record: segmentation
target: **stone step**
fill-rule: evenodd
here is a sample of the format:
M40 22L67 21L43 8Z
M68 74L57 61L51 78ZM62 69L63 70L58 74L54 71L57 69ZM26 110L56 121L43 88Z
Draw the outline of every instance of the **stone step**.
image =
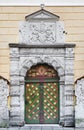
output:
M0 130L84 130L84 128L76 128L64 127L50 126L26 126L22 127L16 127L4 128L0 128Z
M20 130L74 130L74 128L66 128L58 126L23 126L25 127L21 127Z

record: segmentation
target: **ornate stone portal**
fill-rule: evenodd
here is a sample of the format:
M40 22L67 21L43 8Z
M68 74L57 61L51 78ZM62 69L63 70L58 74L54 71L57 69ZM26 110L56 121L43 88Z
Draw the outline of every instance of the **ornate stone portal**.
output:
M16 125L20 126L25 124L24 110L25 110L24 94L25 80L26 73L32 66L37 64L40 63L45 63L51 66L57 71L60 78L60 115L59 124L61 124L65 126L73 126L74 124L74 103L73 99L74 95L73 87L74 81L74 73L73 69L74 63L74 49L75 45L73 44L65 44L64 41L64 28L62 22L59 21L59 16L53 14L43 9L40 10L30 15L25 17L26 21L22 23L21 23L19 31L20 33L20 39L19 44L9 44L10 48L10 58L11 68L10 72L11 82L11 92L10 90L11 98L10 118L10 125Z

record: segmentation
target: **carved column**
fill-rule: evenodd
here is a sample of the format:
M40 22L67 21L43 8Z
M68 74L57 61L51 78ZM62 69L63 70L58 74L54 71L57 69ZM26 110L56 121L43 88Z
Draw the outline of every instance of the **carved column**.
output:
M65 104L65 126L74 126L74 90L73 92L74 88L74 62L73 64L74 60L74 48L73 47L69 48L71 47L67 47L65 50L65 85L64 90Z
M11 86L10 91L11 101L10 116L10 125L16 125L20 123L20 94L19 79L19 48L10 48L10 63L11 67L10 72L10 76L11 80L10 78Z

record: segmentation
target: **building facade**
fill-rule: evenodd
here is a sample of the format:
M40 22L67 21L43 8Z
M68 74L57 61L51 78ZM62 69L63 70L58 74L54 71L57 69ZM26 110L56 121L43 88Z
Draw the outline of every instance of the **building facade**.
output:
M1 31L1 35L2 37L3 43L1 43L1 75L10 81L10 87L6 82L6 90L7 88L6 95L3 91L3 88L1 87L2 91L3 95L7 97L4 101L6 103L5 108L1 99L1 106L2 114L4 109L6 113L5 119L1 115L1 125L22 126L26 124L58 124L64 126L84 126L83 120L83 94L81 94L83 87L83 79L84 81L83 72L83 64L84 60L83 47L83 37L77 37L79 34L83 35L83 30L78 33L77 29L81 29L83 25L83 19L79 12L82 12L83 7L47 7L46 6L47 10L43 9L43 8L36 11L39 7L34 7L34 12L29 15L26 15L25 20L20 18L22 18L23 14L31 9L33 11L32 7L0 7L4 17L4 9L7 9L8 13L7 18L6 16L7 21L4 21L1 25L1 29L4 25L4 31ZM1 78L1 85L4 86L4 82L3 84L2 81L5 82L4 78ZM10 66L9 67L8 71L2 68L6 66ZM12 12L14 8L17 8L15 10L18 14ZM17 29L17 20L20 25ZM74 23L77 18L79 23ZM11 19L11 25L6 23L10 23L9 19ZM81 114L80 113L79 108L82 109ZM6 41L9 37L10 42ZM18 35L18 41L15 39ZM57 13L53 13L56 9ZM81 95L81 99L79 99L79 95ZM82 19L82 22L79 21L79 19ZM8 31L7 35L4 34ZM81 100L81 104L79 105L80 100ZM48 11L48 9L54 11ZM16 16L20 16L17 19ZM65 19L63 21L63 15ZM2 17L2 20L6 18ZM19 32L16 34L16 30ZM79 76L82 79L78 79ZM78 81L75 83L75 79ZM77 94L79 90L80 94ZM62 19L60 18L62 15ZM81 11L78 10L81 9ZM16 19L16 21L13 20ZM67 13L68 10L68 15ZM74 66L75 63L75 68Z

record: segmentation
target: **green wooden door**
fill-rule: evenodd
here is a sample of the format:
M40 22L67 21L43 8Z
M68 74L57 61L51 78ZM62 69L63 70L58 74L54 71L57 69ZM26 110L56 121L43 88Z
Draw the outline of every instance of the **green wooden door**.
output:
M59 79L58 74L54 69L53 67L46 64L40 64L33 66L27 71L25 79L25 122L29 124L51 124L58 123L59 121L59 90L58 83Z
M59 91L58 82L56 82L56 79L46 79L42 81L38 80L28 80L26 81L25 90L25 122L28 124L52 124L56 123L55 124L59 122Z

